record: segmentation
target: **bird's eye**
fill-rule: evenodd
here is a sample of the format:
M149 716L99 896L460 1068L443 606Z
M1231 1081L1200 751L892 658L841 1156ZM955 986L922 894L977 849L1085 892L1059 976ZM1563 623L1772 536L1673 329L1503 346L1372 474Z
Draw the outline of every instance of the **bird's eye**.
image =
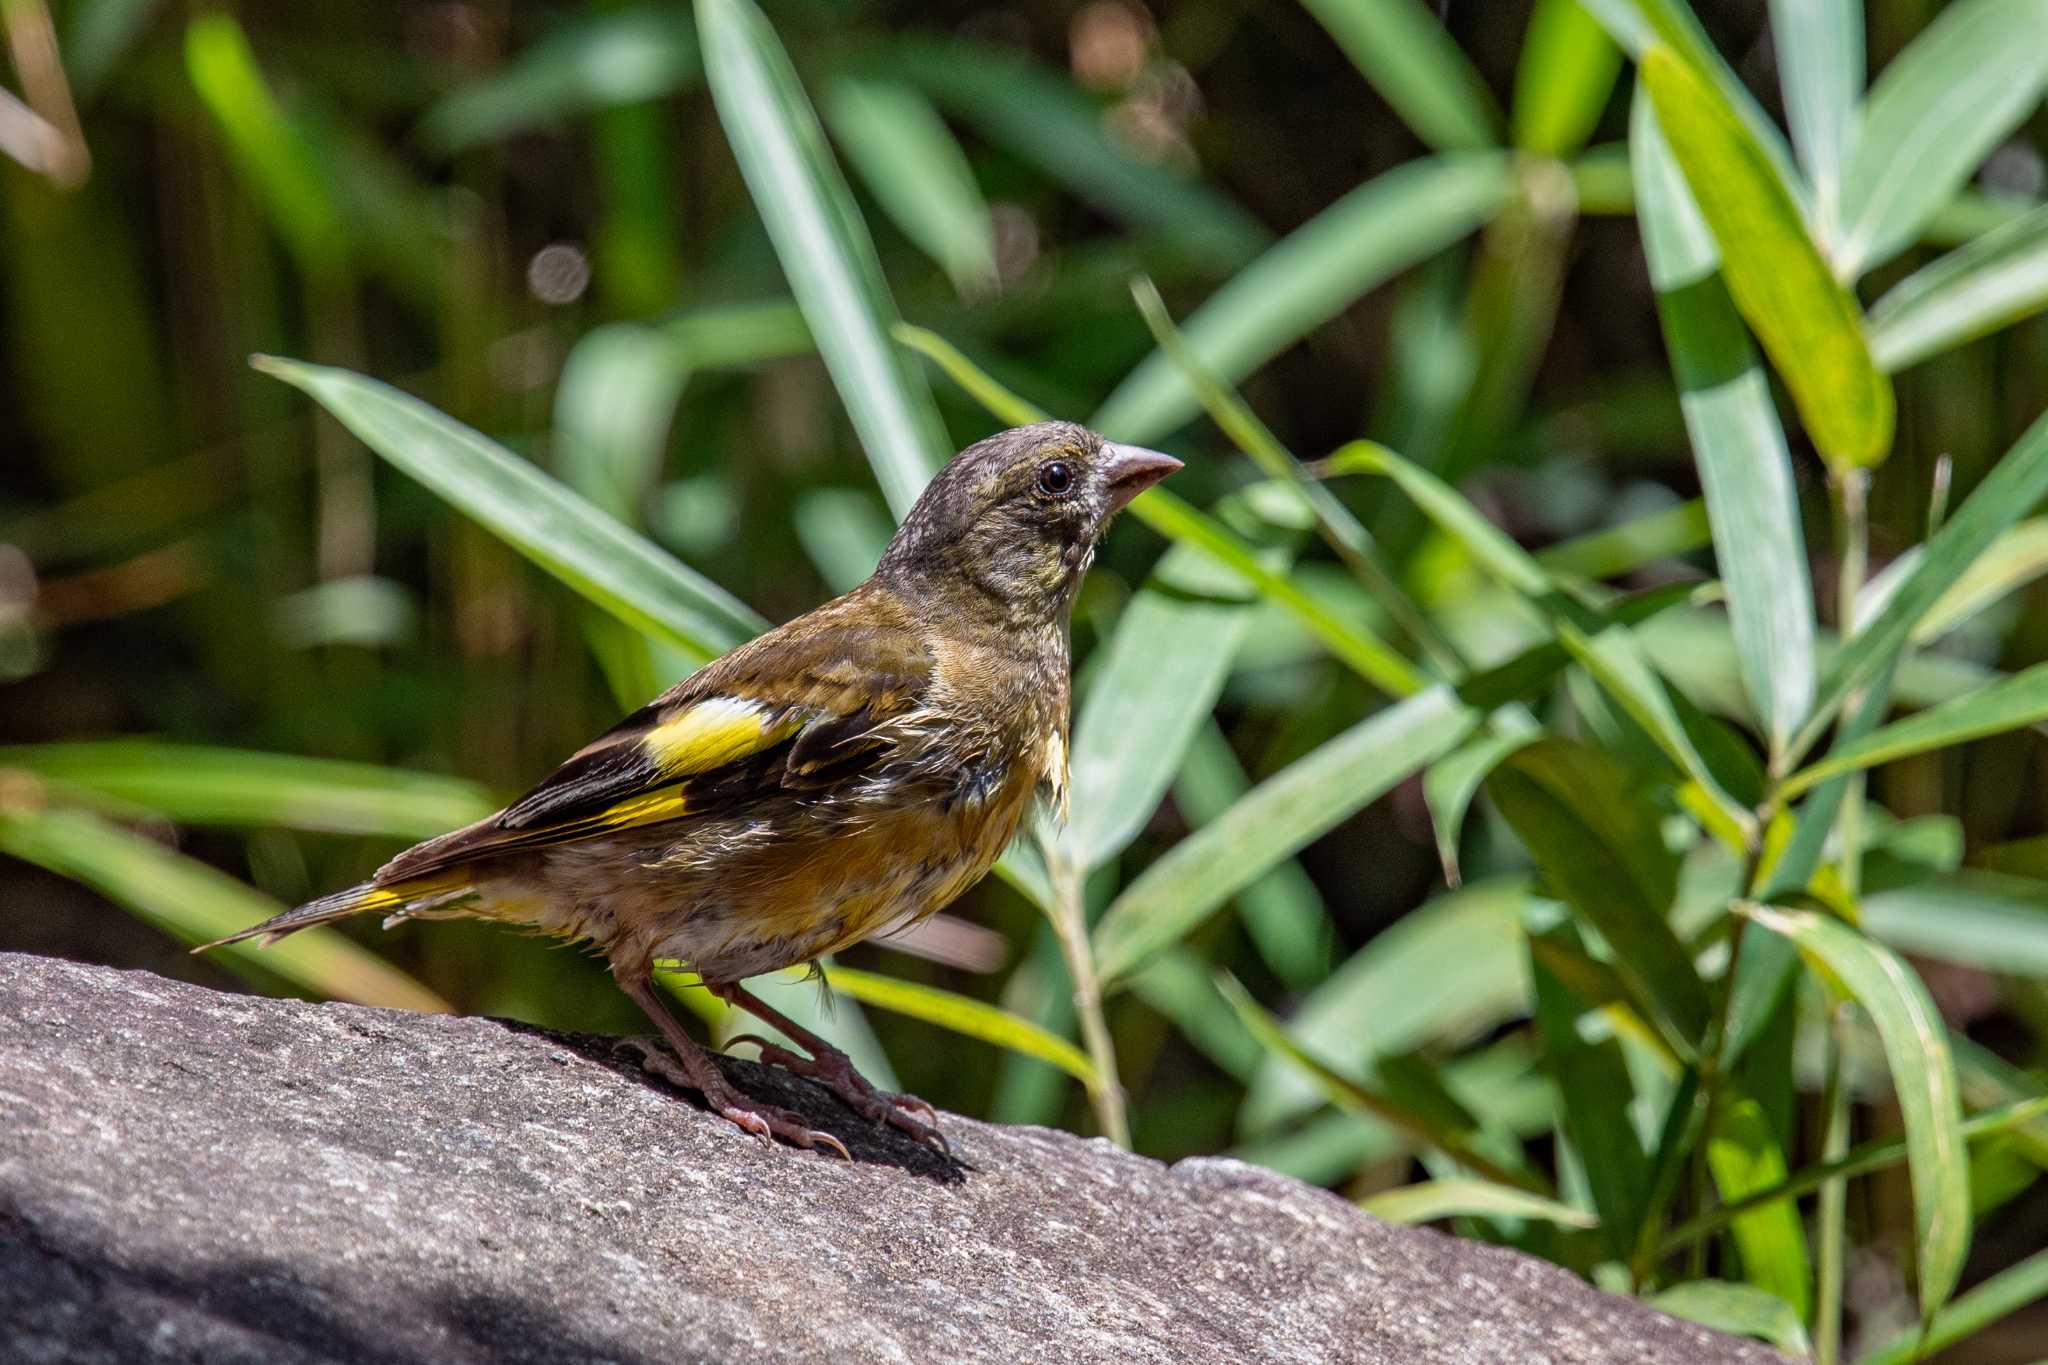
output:
M1070 493L1074 486L1074 475L1070 465L1062 461L1053 461L1040 466L1037 477L1037 488L1044 494L1055 497L1062 497Z

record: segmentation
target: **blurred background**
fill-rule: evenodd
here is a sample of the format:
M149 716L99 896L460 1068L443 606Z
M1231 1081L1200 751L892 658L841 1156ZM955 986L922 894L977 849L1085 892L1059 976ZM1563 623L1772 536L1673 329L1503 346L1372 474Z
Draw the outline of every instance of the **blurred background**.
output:
M14 831L0 860L0 944L234 988L431 1003L578 1030L645 1031L594 959L475 923L341 927L360 954L289 972L185 954L207 912L241 923L363 877L395 851L517 792L692 661L637 641L247 359L272 352L380 377L534 463L772 621L788 618L864 577L893 522L706 90L691 9L629 0L246 6L131 0L4 0L9 69L0 124L0 745L0 805L78 816ZM1285 537L1231 496L1259 476L1185 389L1129 376L1156 347L1129 283L1146 276L1182 319L1213 300L1209 352L1276 438L1306 461L1368 435L1437 471L1518 543L1628 592L1706 582L1715 567L1627 175L1632 71L1570 0L1412 6L1451 41L1392 39L1341 3L766 3L763 9L818 111L899 310L1030 404L1186 455L1172 490L1255 539ZM1411 1134L1326 1098L1265 1048L1207 983L1219 966L1335 1066L1395 1055L1445 1067L1486 1124L1544 1159L1554 1097L1530 1046L1530 988L1515 922L1529 855L1484 801L1441 848L1419 776L1406 778L1280 862L1104 1002L1134 1147L1164 1159L1226 1150L1363 1197L1420 1175ZM2042 745L2027 731L1880 769L1870 791L1908 869L1921 851L2001 907L1983 942L1904 942L1949 1024L2036 1092L2048 1048L2048 931ZM1133 810L1082 893L1096 909L1182 837L1386 699L1291 609L1254 595L1236 612L1213 717L1200 721L1157 809ZM1931 488L1958 502L2048 403L2048 325L2026 320L1899 370L1897 447L1870 486L1870 572L1926 537ZM863 945L843 965L993 1003L1062 1037L1079 1037L1068 967L1046 914L994 877L912 942ZM1054 1067L940 1025L791 986L854 1050L942 1108L1092 1131L1103 1121L1085 1088ZM1483 657L1530 630L1452 538L1380 482L1330 482L1436 634ZM1867 305L1943 251L2025 215L2045 188L2037 92L1960 192L1857 291ZM2022 585L1901 672L1901 701L1919 706L2048 657L2048 596ZM1904 1174L1856 1185L1846 1297L1866 1346L1911 1321ZM1073 624L1081 690L1170 542L1128 517L1104 546ZM1683 606L1644 631L1660 668L1708 712L1742 713L1735 655L1712 607ZM2011 1160L1979 1227L1965 1285L2019 1263L2048 1239L2039 1164ZM1703 28L1767 112L1786 117L1763 0L1700 0ZM1332 620L1399 635L1388 606L1310 536L1291 579ZM1837 566L1825 467L1787 427L1822 628L1833 627ZM1928 0L1868 0L1868 69L1878 71L1944 7ZM909 354L957 447L1007 423ZM2014 1362L2039 1355L2048 1318L2017 1316L1943 1358ZM1521 153L1478 193L1441 174L1496 139ZM1237 341L1222 293L1283 242L1296 269L1254 277ZM1899 1131L1878 1069L1856 1138ZM1589 690L1574 673L1546 704L1567 710Z

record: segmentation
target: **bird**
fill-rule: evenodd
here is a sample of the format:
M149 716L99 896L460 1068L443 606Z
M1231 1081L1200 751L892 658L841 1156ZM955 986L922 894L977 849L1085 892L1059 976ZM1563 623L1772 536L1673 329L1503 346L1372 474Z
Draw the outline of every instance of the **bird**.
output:
M863 584L713 660L619 722L498 813L399 853L368 879L194 950L259 938L266 946L291 933L363 913L381 913L386 929L406 921L471 916L590 944L670 1048L640 1047L644 1068L702 1096L710 1109L757 1138L848 1155L841 1140L737 1089L655 995L656 967L693 970L712 994L770 1024L808 1056L749 1034L764 1061L824 1084L857 1114L943 1148L936 1109L913 1095L882 1091L859 1074L845 1054L748 991L746 978L805 964L928 918L982 879L1003 852L1035 799L1065 818L1071 674L1069 619L1078 588L1111 521L1136 495L1183 466L1171 455L1110 441L1077 423L1049 421L1002 431L961 450L932 477Z

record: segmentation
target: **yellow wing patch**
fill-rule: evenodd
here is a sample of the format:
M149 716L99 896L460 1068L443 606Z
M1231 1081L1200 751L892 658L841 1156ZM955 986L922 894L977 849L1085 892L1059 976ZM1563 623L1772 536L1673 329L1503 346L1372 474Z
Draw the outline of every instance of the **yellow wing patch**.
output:
M695 704L649 731L638 741L666 777L681 777L717 769L778 744L802 727L801 717L786 717L777 721L756 702L731 698L712 698ZM649 798L636 798L607 810L606 819ZM664 818L669 815L646 816L636 813L627 823Z

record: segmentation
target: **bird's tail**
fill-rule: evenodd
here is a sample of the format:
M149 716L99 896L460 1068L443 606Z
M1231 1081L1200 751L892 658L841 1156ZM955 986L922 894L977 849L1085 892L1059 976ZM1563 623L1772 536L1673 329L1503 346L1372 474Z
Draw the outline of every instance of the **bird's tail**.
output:
M265 947L299 930L362 913L373 912L399 916L425 911L471 895L468 875L457 872L381 885L371 880L314 900L235 933L192 949L195 953L261 936Z

